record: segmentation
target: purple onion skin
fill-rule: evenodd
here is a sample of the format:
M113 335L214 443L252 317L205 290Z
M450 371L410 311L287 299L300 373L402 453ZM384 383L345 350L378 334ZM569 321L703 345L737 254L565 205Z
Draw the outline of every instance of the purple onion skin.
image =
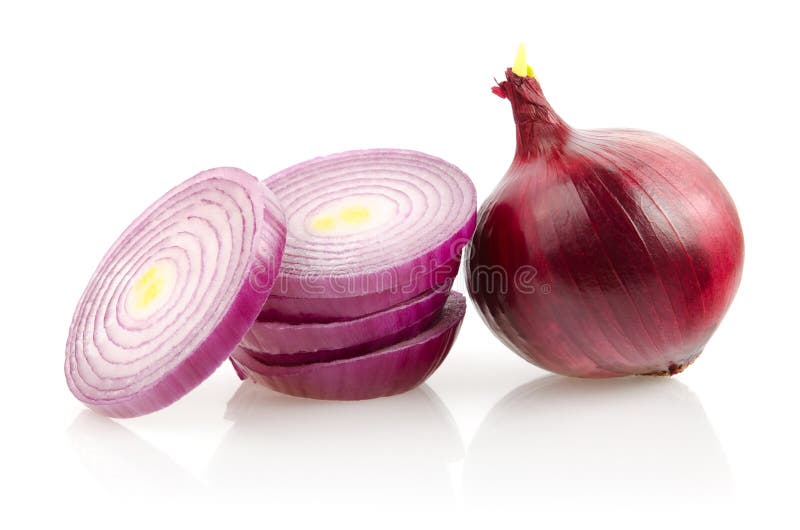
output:
M350 401L377 398L403 393L420 385L439 367L448 353L459 331L466 309L465 298L458 293L452 292L441 314L441 318L419 336L356 358L294 366L275 366L262 363L240 348L234 351L231 360L237 372L258 383L279 392L295 396L317 399Z
M328 323L290 324L279 322L256 322L241 341L240 346L255 358L266 364L287 366L330 361L358 356L402 341L420 334L437 320L448 297L448 291L435 290L424 294L404 304L354 320Z
M743 263L743 234L733 201L711 169L691 151L662 136L638 130L575 130L566 125L548 104L536 79L519 77L508 69L507 79L492 91L510 100L517 126L517 153L509 171L480 210L476 231L470 245L466 272L470 295L488 325L501 340L523 358L551 372L580 377L609 377L639 374L670 375L681 371L700 354L732 301L741 278Z
M446 292L450 290L453 282L459 271L461 259L460 247L458 252L443 265L428 273L416 275L411 282L383 291L338 298L302 298L286 297L274 294L269 297L259 317L260 321L280 321L293 324L334 322L357 319L402 304L424 292L434 289ZM471 235L475 225L474 219L467 227L467 233Z
M254 358L265 364L277 366L297 366L320 362L326 362L357 357L404 340L419 334L432 324L437 318L437 314L433 313L406 328L394 331L388 334L372 340L344 348L336 349L325 349L314 351L306 351L294 353L272 354L255 350L250 350L240 344L241 348Z

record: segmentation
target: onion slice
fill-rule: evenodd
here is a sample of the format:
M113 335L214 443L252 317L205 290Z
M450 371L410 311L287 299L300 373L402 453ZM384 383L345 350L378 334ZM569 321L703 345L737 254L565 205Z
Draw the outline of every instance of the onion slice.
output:
M218 168L202 172L173 189L147 209L123 233L106 254L91 279L74 313L66 348L65 374L71 392L95 411L111 416L128 417L152 412L174 402L211 374L228 356L254 322L277 277L286 237L285 219L276 197L254 177L237 168Z
M391 149L373 149L346 152L306 161L271 176L265 182L276 194L287 212L287 243L279 278L272 295L296 299L338 299L375 295L371 311L382 310L427 290L432 286L430 275L456 258L473 233L476 219L476 194L472 182L460 169L440 159L420 152ZM386 297L387 293L409 285L414 287L401 299Z
M328 361L347 358L362 354L396 343L420 333L436 320L448 297L448 292L433 290L392 308L357 319L342 322L297 324L272 321L254 323L240 344L259 360L267 364L282 365L294 365Z
M372 314L387 310L397 305L405 303L417 296L430 291L449 292L459 271L461 256L459 251L455 257L429 275L413 280L407 284L379 292L350 297L334 298L292 298L273 295L269 297L258 319L265 321L278 321L295 324L308 323L327 323L359 319Z
M348 359L294 366L277 366L264 364L242 347L237 348L230 358L238 373L257 383L286 394L317 399L342 400L359 400L387 396L405 392L421 384L436 370L448 353L456 337L465 313L466 305L463 294L451 292L439 318L431 327L416 337L362 356Z

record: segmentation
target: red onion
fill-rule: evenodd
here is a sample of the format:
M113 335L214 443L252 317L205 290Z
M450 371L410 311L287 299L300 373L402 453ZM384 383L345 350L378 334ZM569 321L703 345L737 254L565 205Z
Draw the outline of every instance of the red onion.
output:
M139 216L125 231L106 254L91 279L75 311L67 341L65 369L68 386L75 396L94 410L112 416L134 416L157 410L177 400L211 374L230 354L254 322L278 274L286 234L284 216L274 195L253 176L233 167L206 170L173 189Z
M432 290L409 301L379 312L349 321L322 323L290 324L276 321L256 322L241 341L241 346L246 349L255 357L266 364L281 365L292 365L348 358L375 350L417 335L429 326L437 318L448 296L447 292Z
M278 282L264 309L264 318L298 322L316 319L324 320L354 318L391 307L449 280L455 272L452 267L474 230L476 203L474 186L468 177L456 167L440 159L418 152L389 149L374 149L336 154L307 161L277 173L265 181L278 197L287 212L287 242Z
M701 352L732 301L741 277L743 258L743 236L735 206L722 184L707 165L689 150L662 136L638 130L574 130L564 123L545 100L539 84L527 66L523 55L493 92L510 100L517 127L517 153L504 179L482 207L470 252L467 275L471 295L490 328L520 356L546 369L566 375L589 377L621 376L631 374L673 374L686 368Z
M443 361L455 339L464 316L466 307L464 297L458 293L451 292L438 320L429 328L419 335L410 339L358 357L327 362L320 362L295 366L277 366L263 363L242 347L237 348L231 358L240 377L247 378L280 392L292 395L320 399L347 400L358 400L386 396L405 392L424 382Z

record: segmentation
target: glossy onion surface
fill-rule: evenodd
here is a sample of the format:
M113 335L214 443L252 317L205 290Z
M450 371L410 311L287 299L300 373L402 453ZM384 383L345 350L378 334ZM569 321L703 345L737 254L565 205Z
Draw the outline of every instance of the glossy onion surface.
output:
M743 237L738 215L731 198L711 169L690 150L660 135L636 130L575 130L566 125L549 106L535 77L521 76L508 69L505 80L493 92L510 100L517 128L517 153L509 170L481 209L468 260L467 277L471 296L489 326L501 340L522 357L552 372L581 377L605 377L635 374L671 374L681 371L700 354L732 301L743 271Z

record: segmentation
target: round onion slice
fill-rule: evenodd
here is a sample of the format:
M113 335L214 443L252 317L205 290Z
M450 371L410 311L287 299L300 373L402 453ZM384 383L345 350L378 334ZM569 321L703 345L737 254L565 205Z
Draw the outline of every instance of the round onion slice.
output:
M231 359L239 375L280 392L301 397L336 400L361 400L397 394L410 390L423 382L436 370L448 353L458 332L465 313L466 305L462 294L451 292L439 318L432 326L416 337L362 356L348 359L294 366L277 366L264 364L240 347L235 350Z
M400 301L407 300L431 287L429 275L456 258L473 233L476 216L476 193L471 180L458 168L438 158L414 151L387 149L374 149L341 153L306 161L269 177L265 182L276 194L287 212L287 243L278 281L272 294L282 297L305 299L341 299L371 294L389 303L373 309L380 310L399 302L386 298L386 291L397 290L398 286L423 284Z
M325 323L358 319L407 302L414 297L429 291L449 292L460 267L460 251L457 256L430 274L404 285L380 292L351 297L333 298L297 298L283 297L273 294L269 297L258 320L277 321L296 324L307 323Z
M66 348L65 372L68 385L75 396L96 411L113 416L127 417L148 413L174 402L206 378L226 359L255 320L276 279L285 242L285 219L276 197L254 177L236 168L220 168L204 171L175 188L153 204L130 225L108 251L92 277L74 313Z
M437 318L448 297L448 292L433 290L392 308L354 320L328 323L293 324L273 321L267 322L256 322L240 343L251 355L266 364L281 365L294 365L348 358L378 349L417 335L431 325Z

